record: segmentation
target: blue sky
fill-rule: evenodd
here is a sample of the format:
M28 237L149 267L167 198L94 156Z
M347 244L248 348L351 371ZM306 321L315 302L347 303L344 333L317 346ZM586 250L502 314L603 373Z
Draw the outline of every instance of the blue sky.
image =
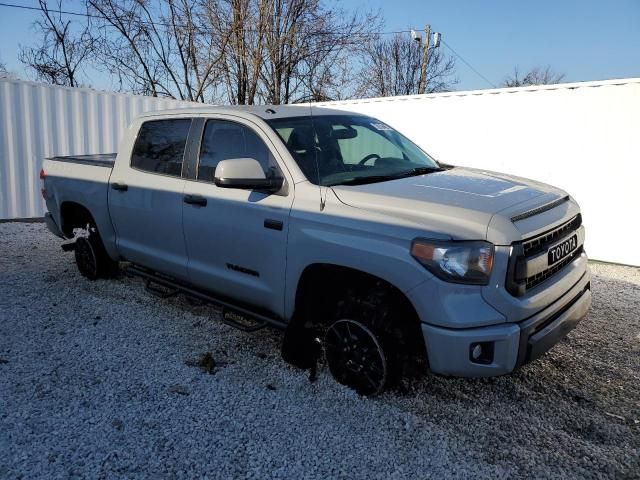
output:
M565 73L565 81L581 81L628 77L640 77L640 0L581 1L565 0L504 1L500 0L344 0L336 2L349 9L380 9L386 21L385 31L403 30L409 27L424 28L424 23L430 23L435 31L441 32L446 42L494 84L499 85L517 64L522 72L536 65L551 65L556 71ZM19 44L30 45L35 41L30 26L38 13L0 7L0 59L21 76L26 76L17 59ZM492 87L458 60L457 73L460 82L455 88L461 90ZM80 1L66 0L64 8L70 10L81 10ZM35 5L37 0L6 0L12 3Z
M551 65L555 70L565 73L565 81L578 81L640 76L640 0L612 0L604 1L582 0L535 0L531 1L463 0L392 0L345 0L344 6L381 9L386 19L388 31L408 26L423 28L425 23L430 23L433 29L440 32L447 43L493 83L499 85L517 64L522 71L536 65ZM460 81L456 89L486 88L490 86L458 60L457 70Z

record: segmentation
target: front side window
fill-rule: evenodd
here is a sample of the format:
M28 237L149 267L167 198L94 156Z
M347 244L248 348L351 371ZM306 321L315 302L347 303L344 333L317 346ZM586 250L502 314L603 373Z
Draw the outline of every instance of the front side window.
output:
M181 175L185 147L192 119L169 119L167 120L157 120L145 122L141 126L132 152L131 167L149 172L180 177Z
M275 176L278 171L276 162L269 149L257 133L247 126L232 121L220 120L208 120L205 127L200 149L197 179L210 182L214 181L216 167L220 161L244 158L251 158L257 160L265 172L266 179Z
M413 143L397 131L380 121L369 117L345 114L335 115L302 116L269 120L267 122L279 136L309 181L315 184L322 185L354 184L388 180L414 174L421 174L440 170L438 163Z

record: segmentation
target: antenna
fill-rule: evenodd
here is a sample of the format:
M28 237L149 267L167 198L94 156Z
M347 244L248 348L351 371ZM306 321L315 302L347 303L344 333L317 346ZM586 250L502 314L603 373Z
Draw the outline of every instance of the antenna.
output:
M311 87L311 79L310 74L307 74L307 77L309 84L305 86L305 90L309 90L307 96L308 100L310 120L312 131L312 145L314 158L315 162L319 193L320 207L320 211L324 210L326 203L326 197L327 193L325 189L325 194L323 199L322 190L322 185L320 185L320 172L317 151L315 144L316 131L315 126L313 115L313 110L311 102L312 98Z

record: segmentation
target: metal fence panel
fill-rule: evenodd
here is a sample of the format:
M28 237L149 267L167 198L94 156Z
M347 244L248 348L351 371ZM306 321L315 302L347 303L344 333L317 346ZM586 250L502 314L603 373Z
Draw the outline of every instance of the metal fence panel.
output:
M116 152L121 133L135 116L143 112L188 106L194 104L167 99L130 95L86 89L61 87L26 81L7 79L0 79L0 219L39 217L46 211L41 196L38 175L43 159L49 156Z
M372 115L403 132L427 151L444 162L515 174L563 187L581 203L587 232L587 252L596 259L640 266L640 251L633 246L640 233L636 211L640 205L640 79L627 79L535 87L513 88L324 103L320 105ZM137 114L146 111L189 106L189 102L53 86L31 82L0 79L0 218L42 217L45 209L39 191L38 171L46 156L116 152L121 132Z
M374 116L396 128L438 159L448 163L513 174L552 184L566 190L580 203L587 232L586 251L594 259L640 266L640 250L634 247L640 235L640 224L637 220L640 206L640 78L627 79L531 87L501 89L322 103L328 107L358 112Z

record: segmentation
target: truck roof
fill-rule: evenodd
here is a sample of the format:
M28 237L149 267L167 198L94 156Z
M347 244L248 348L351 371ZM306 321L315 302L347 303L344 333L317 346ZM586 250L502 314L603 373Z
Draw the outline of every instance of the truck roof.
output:
M330 115L362 115L358 113L324 107L312 106L308 104L299 104L297 105L257 105L249 106L245 105L229 106L198 106L147 112L140 115L142 117L152 117L178 114L182 115L187 114L209 114L232 113L242 113L254 115L266 120L277 118L293 117L300 116L307 116L312 113L315 116Z

